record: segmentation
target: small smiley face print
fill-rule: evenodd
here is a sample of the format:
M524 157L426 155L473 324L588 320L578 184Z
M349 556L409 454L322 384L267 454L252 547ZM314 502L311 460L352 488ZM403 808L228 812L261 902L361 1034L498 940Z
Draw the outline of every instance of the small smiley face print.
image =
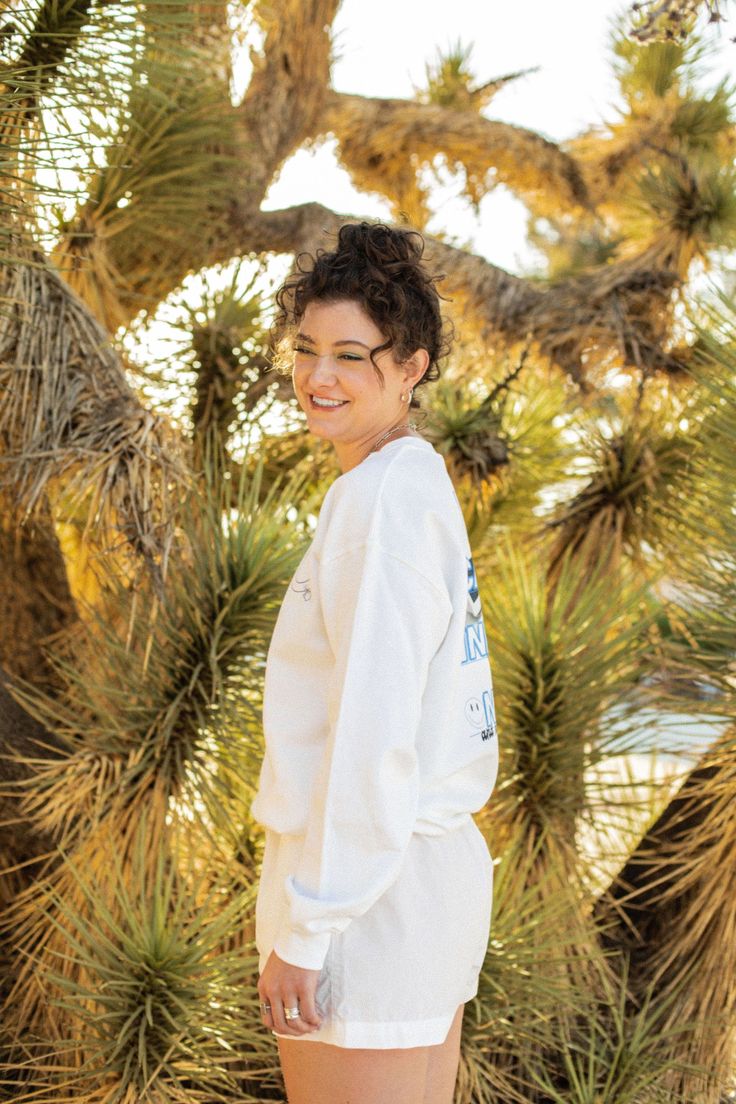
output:
M473 697L466 701L464 712L467 721L470 723L474 730L479 730L483 728L484 720L484 715L482 703L479 698Z

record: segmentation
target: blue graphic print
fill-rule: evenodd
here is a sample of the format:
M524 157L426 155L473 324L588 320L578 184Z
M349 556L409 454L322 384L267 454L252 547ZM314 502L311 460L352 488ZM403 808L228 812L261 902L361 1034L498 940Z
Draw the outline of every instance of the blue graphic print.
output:
M481 699L474 697L468 699L465 704L465 718L474 730L473 735L480 735L483 741L491 739L496 731L495 706L492 690L484 690Z
M464 665L488 658L488 647L475 569L472 557L467 557L467 600L464 633L464 655L460 665ZM496 734L495 706L492 687L481 690L480 697L474 696L466 700L464 710L465 718L472 730L472 737L480 736L482 741L491 740Z
M464 634L464 657L462 661L463 665L488 657L488 647L475 569L472 557L467 557L468 587L468 593Z

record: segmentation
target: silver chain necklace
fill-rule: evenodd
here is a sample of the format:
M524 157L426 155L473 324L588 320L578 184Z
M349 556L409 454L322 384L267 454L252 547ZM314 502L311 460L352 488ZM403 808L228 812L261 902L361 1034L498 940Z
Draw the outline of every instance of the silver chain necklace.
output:
M369 450L369 454L376 451L381 444L390 436L399 430L407 428L414 429L415 427L413 423L409 422L410 423L403 423L393 427L385 433L374 443L373 447Z

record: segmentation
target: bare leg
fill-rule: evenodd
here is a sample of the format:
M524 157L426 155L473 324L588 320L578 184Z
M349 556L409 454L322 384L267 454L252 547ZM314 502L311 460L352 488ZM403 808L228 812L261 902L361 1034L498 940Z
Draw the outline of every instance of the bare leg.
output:
M279 1038L278 1045L289 1104L388 1104L424 1104L429 1052L435 1047L422 1047L398 1049L374 1049L344 1048L322 1043L309 1043Z
M302 1043L281 1038L277 1039L289 1104L367 1104L384 1104L389 1100L396 1104L452 1104L459 1061L463 1008L462 1004L458 1009L445 1041L435 1046L398 1049L349 1049L318 1043Z
M460 1005L454 1018L444 1044L427 1048L429 1054L424 1098L421 1104L452 1104L455 1088L459 1063L461 1034L464 1005Z

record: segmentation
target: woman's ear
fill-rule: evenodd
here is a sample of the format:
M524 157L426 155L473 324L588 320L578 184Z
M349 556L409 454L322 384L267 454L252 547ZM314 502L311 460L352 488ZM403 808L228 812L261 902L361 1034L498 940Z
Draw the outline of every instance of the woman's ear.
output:
M423 348L418 348L402 365L404 372L404 385L412 387L423 377L429 366L429 354L427 350Z

